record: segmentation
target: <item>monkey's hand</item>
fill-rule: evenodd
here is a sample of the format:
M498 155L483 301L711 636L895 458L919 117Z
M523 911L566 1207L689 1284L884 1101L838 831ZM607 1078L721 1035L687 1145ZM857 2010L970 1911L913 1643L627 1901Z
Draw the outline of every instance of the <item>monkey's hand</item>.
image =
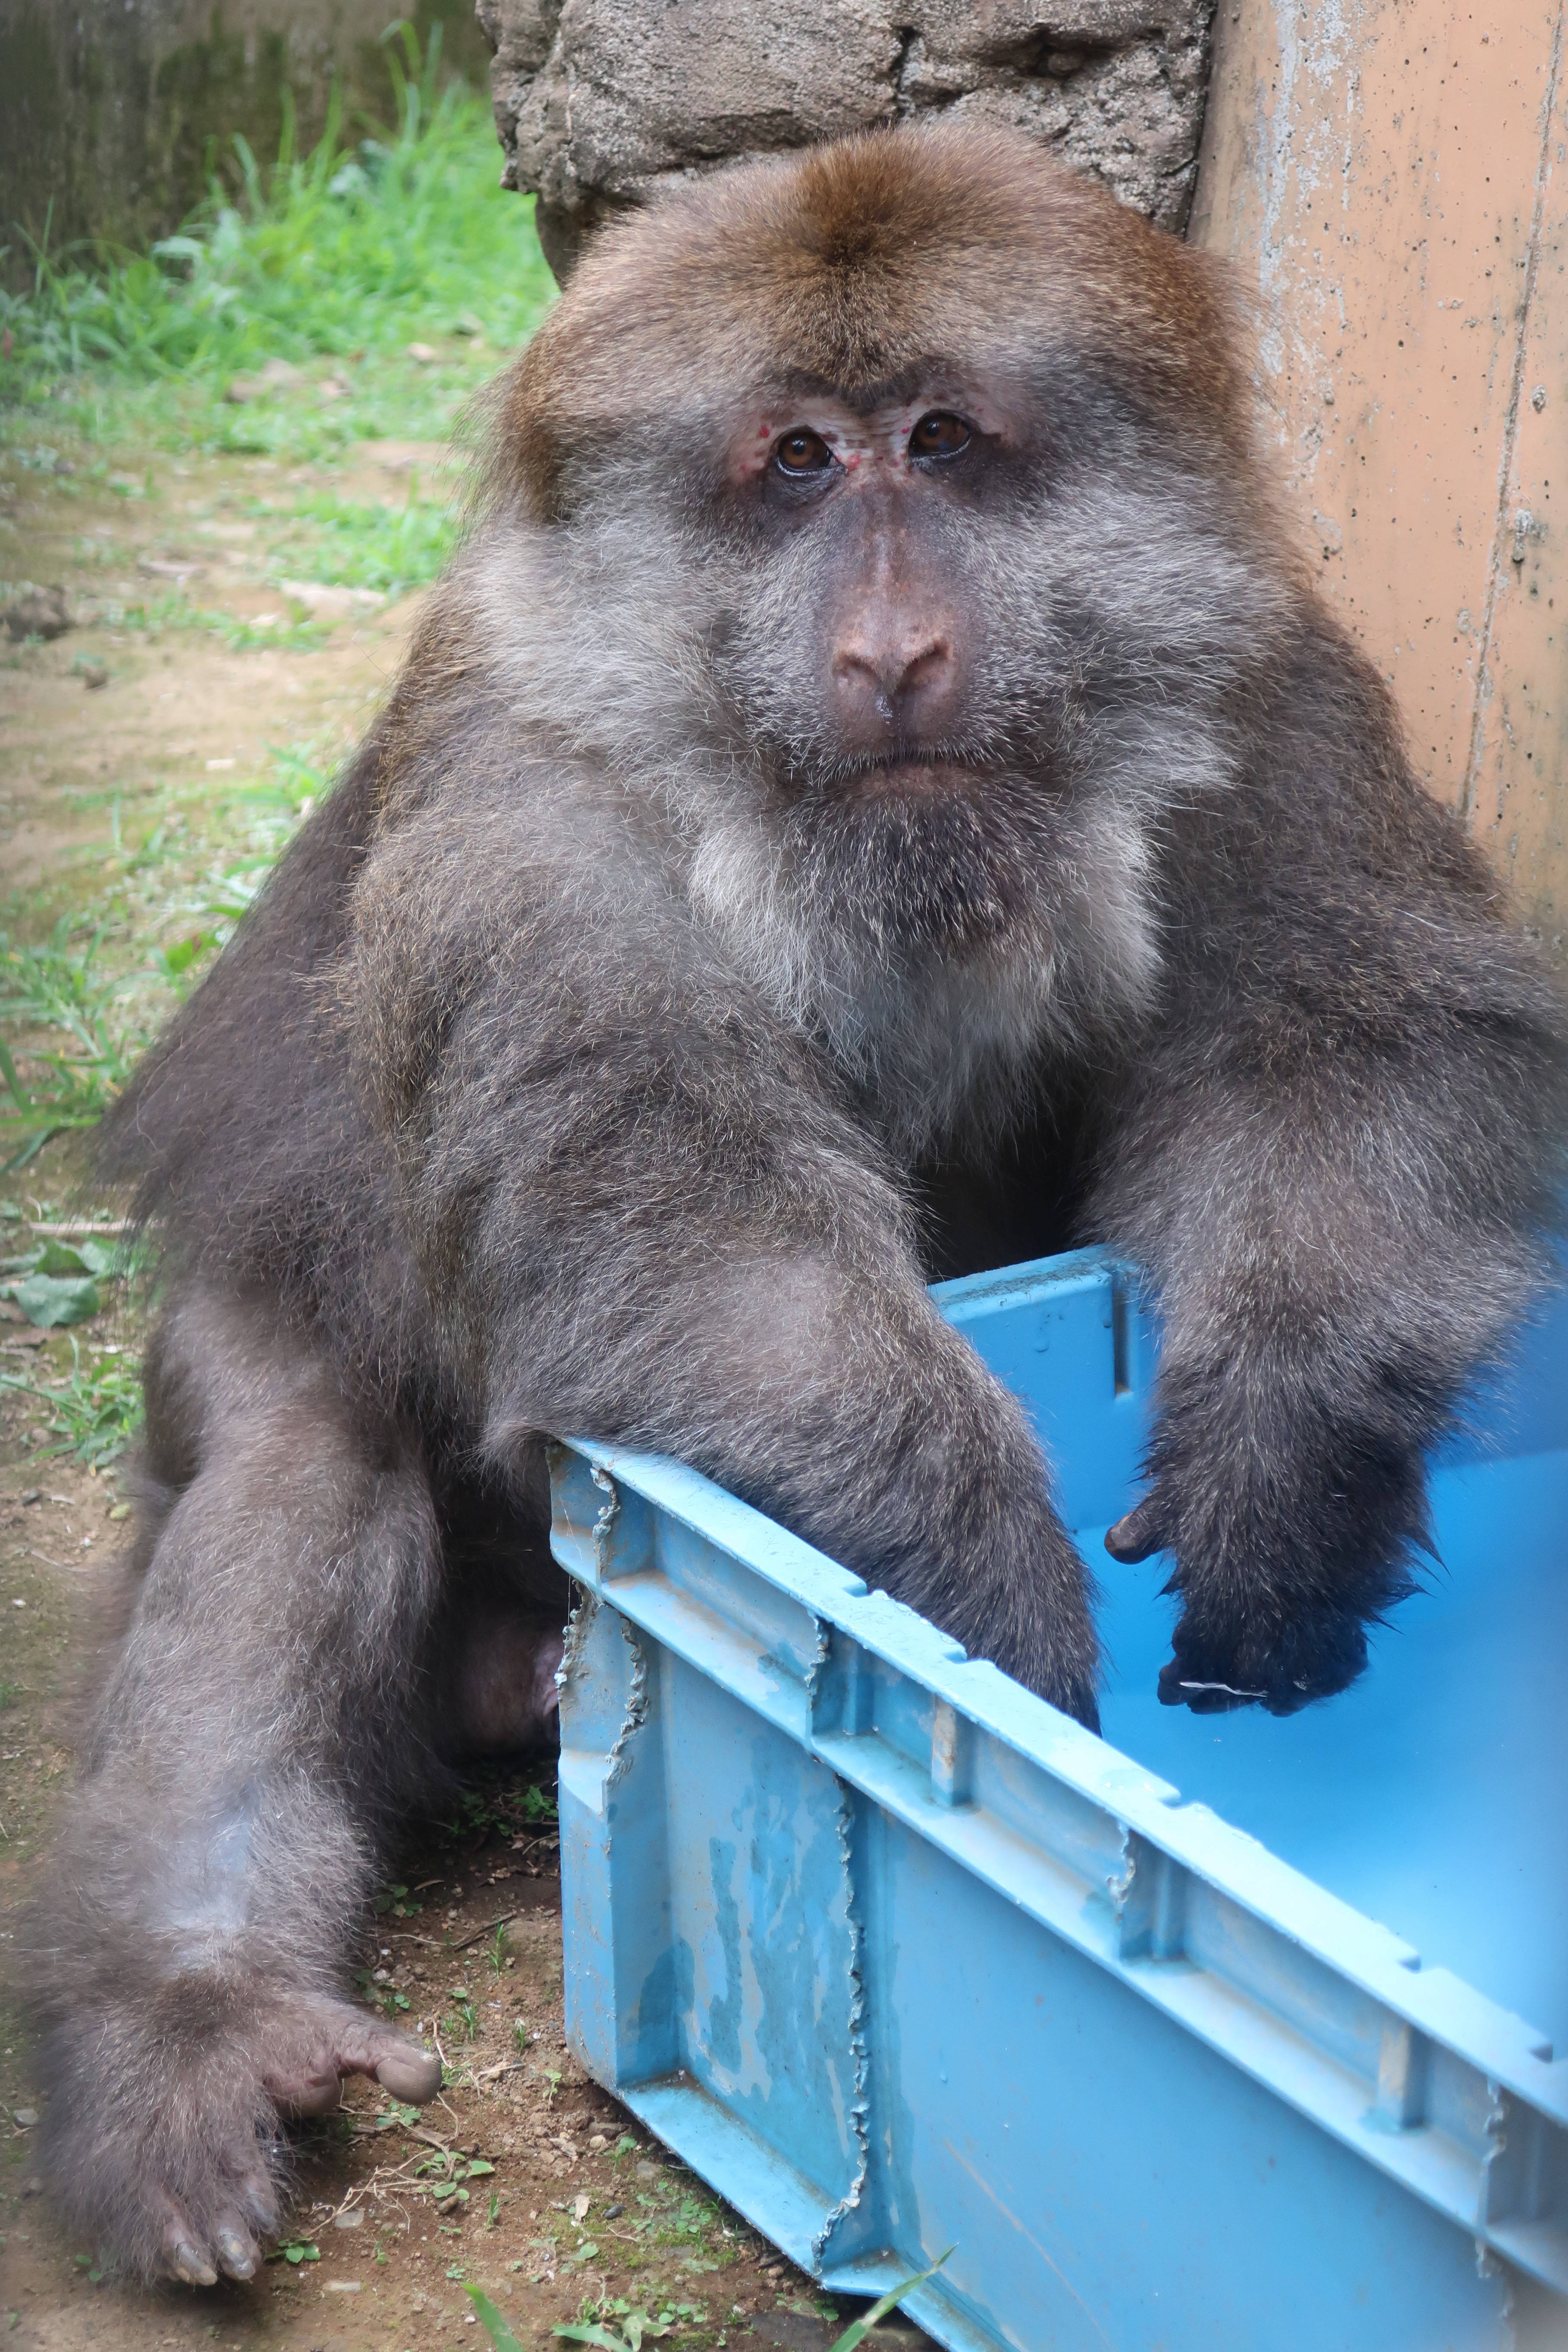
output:
M1106 1549L1125 1563L1168 1552L1175 1562L1163 1591L1179 1596L1184 1607L1157 1688L1161 1702L1206 1715L1255 1704L1282 1717L1349 1686L1367 1664L1365 1625L1414 1589L1407 1563L1426 1533L1420 1455L1370 1452L1346 1436L1341 1448L1282 1454L1258 1447L1229 1465L1215 1455L1184 1463L1180 1423L1173 1416L1155 1441L1156 1478L1152 1491L1106 1534Z
M263 2242L279 2229L284 2165L279 2117L317 2115L338 2105L344 2075L372 2074L397 2099L423 2105L439 2089L442 2067L435 2056L349 2002L216 1969L169 1979L154 1996L90 2018L79 2014L54 2031L57 2086L46 2124L45 2168L71 2221L138 2275L205 2285L256 2274Z

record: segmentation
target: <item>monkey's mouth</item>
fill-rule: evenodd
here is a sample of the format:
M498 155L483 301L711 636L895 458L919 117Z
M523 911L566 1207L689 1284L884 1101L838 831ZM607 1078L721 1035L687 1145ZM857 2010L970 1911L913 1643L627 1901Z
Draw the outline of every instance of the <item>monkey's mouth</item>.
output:
M1004 772L998 763L942 754L910 752L858 761L837 770L827 782L827 789L837 797L847 800L906 799L922 801L975 797Z

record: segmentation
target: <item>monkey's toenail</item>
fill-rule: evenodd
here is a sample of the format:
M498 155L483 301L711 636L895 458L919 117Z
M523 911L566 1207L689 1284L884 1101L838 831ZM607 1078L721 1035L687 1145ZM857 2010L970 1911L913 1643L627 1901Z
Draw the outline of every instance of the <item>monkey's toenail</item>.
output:
M219 2260L225 2271L235 2279L247 2279L254 2275L257 2268L257 2252L247 2238L233 2227L224 2227L216 2233L216 2245Z
M216 2284L217 2273L207 2260L190 2242L182 2240L175 2243L170 2258L173 2273L178 2279L188 2284L205 2286Z

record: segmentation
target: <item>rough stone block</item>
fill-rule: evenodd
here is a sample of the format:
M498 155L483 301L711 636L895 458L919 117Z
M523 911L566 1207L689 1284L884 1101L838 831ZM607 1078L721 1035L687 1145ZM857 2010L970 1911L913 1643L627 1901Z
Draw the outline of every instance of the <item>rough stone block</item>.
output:
M568 271L584 236L615 207L642 202L664 181L937 109L1020 126L1107 183L1119 198L1164 226L1180 230L1190 207L1206 83L1211 0L1068 0L1048 18L1020 0L479 0L479 16L493 48L492 85L507 185L537 193L541 241L558 277Z

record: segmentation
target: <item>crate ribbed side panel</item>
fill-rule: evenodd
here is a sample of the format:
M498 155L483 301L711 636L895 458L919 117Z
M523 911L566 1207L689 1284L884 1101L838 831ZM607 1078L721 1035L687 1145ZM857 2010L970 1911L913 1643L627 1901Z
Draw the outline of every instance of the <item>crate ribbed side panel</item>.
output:
M944 2346L1080 2352L1560 2352L1568 2340L1568 2073L1539 2032L1158 1774L1064 1717L916 1617L698 1475L669 1462L584 1444L554 1452L554 1550L580 1588L563 1683L562 1846L569 2035L590 2072L794 2259L837 2290L874 2293L948 2254L908 2307ZM942 1305L1035 1409L1074 1528L1101 1528L1135 1481L1155 1349L1120 1268L1094 1252L942 1288ZM1568 1527L1563 1417L1540 1393L1563 1349L1561 1327L1538 1337L1516 1380L1521 1453L1452 1465L1457 1511L1491 1465L1550 1485ZM1540 1821L1562 1822L1556 1759L1541 1759Z

